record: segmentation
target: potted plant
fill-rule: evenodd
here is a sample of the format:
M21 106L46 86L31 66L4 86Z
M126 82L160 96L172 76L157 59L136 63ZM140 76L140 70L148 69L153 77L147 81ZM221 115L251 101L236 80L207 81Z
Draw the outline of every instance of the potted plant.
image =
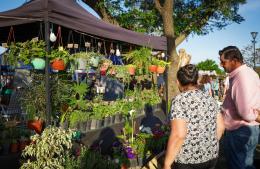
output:
M17 44L12 43L10 46L10 50L8 54L7 52L5 55L7 58L10 65L17 66L22 62L22 64L29 65L31 62L35 69L43 69L45 66L45 60L43 59L46 55L45 46L45 42L41 40L40 41L30 40L32 41L28 41L21 43L22 42L15 43Z
M51 126L53 127L48 127L44 130L42 134L40 135L37 134L31 137L31 139L33 143L25 147L25 148L22 153L22 157L25 158L25 162L22 164L21 169L30 168L61 168L65 165L65 161L64 157L70 155L71 150L72 146L72 137L73 131L69 130L64 130L60 128Z
M152 52L150 48L144 47L139 48L141 49L137 49L130 52L125 56L127 61L131 63L132 64L136 65L136 67L142 75L146 73L146 71L148 68L150 62L151 52Z
M46 91L45 85L45 81L43 79L43 75L36 74L32 73L33 79L33 80L29 86L23 90L20 100L21 104L21 107L27 115L28 125L28 127L33 129L38 133L40 133L42 129L43 123L47 117L46 116L46 95L45 91Z
M157 65L157 69L156 72L160 74L164 73L165 69L167 65L170 65L170 62L167 62L163 60L158 59L154 59L153 62Z
M52 50L49 56L52 69L57 70L65 70L66 66L66 65L69 61L70 60L70 56L69 52L62 48L58 48L60 49L56 49Z

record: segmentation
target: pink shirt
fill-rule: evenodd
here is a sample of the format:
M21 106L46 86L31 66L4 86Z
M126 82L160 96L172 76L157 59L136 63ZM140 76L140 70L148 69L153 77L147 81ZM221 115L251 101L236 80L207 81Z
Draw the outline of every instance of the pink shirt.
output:
M260 125L255 120L258 114L254 109L260 109L260 82L259 77L255 71L245 65L243 65L232 71L229 75L229 79L230 83L229 88L227 91L226 97L224 101L223 106L224 122L227 130L234 130L242 126L249 125Z

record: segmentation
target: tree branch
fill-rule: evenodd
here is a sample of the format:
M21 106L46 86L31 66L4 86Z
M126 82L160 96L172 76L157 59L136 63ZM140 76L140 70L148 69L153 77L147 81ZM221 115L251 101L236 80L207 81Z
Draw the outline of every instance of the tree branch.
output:
M175 42L176 46L177 46L183 42L187 37L187 34L183 34L185 33L181 34L176 38Z
M158 10L161 15L162 15L162 7L159 0L154 0L155 6L157 10Z

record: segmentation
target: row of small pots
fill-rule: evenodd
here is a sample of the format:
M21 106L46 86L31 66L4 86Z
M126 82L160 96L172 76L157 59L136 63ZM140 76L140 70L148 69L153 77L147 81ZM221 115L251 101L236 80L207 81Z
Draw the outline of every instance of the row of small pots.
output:
M123 122L124 120L122 114L117 114L112 116L106 117L103 119L92 119L82 122L78 123L77 125L77 129L81 131L82 132L86 132L90 130L98 129L100 128L109 126L114 124Z

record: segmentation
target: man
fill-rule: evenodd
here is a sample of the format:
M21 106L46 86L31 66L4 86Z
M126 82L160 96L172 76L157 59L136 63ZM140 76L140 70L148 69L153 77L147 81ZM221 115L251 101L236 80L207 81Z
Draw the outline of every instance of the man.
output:
M240 51L237 47L233 46L228 46L219 52L221 65L229 75L229 85L223 105L224 122L226 129L226 134L224 138L224 144L225 152L228 164L230 169L256 169L253 165L253 159L254 151L258 142L259 130L259 125L256 121L258 117L258 113L256 109L260 109L260 81L258 76L255 71L248 67L243 63L243 59L242 55Z

